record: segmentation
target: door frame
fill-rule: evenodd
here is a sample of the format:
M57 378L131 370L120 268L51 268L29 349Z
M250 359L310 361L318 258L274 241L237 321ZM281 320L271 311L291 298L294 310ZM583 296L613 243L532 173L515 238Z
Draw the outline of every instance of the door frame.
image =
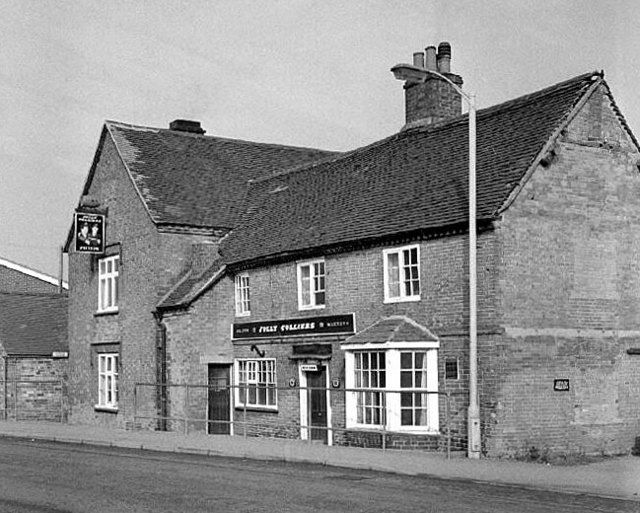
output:
M229 378L228 382L229 392L229 433L227 436L234 436L234 427L233 416L234 410L235 390L233 386L234 374L234 364L220 363L215 363L209 362L207 365L207 434L210 435L218 434L211 432L213 426L210 422L210 411L211 405L209 401L209 389L210 385L209 376L209 365L215 365L220 367L225 366L229 366Z
M309 416L308 393L306 389L307 385L307 373L300 368L305 362L298 364L298 369L300 388L300 434L301 440L308 440L310 424ZM331 446L333 437L332 434L332 415L330 387L330 368L328 363L319 363L318 368L324 368L325 374L326 399L327 409L327 445ZM308 425L308 427L303 426Z

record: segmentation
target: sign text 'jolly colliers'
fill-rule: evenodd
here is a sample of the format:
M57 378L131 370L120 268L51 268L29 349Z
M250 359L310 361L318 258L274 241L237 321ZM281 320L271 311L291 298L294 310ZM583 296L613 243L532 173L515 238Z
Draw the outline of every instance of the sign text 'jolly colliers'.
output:
M340 315L306 318L278 320L272 320L257 322L241 323L233 324L232 329L232 335L233 339L277 338L305 335L340 334L350 334L355 332L354 314L348 314L346 315Z

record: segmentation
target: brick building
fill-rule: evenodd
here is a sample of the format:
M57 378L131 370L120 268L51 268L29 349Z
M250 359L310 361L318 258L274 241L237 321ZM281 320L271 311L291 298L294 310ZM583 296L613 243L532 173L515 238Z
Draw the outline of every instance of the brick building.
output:
M164 382L164 350L161 343L163 329L154 316L155 305L193 262L215 259L219 239L228 233L240 211L246 182L251 179L328 155L317 150L256 143L206 136L198 122L175 120L168 130L136 126L108 121L103 127L94 159L77 210L107 214L105 254L94 255L75 252L71 229L64 250L69 253L70 308L69 321L71 421L126 426L133 422L134 382ZM154 410L159 397L152 397L146 407Z
M68 284L63 281L61 291L59 280L44 273L32 269L25 266L0 257L0 292L7 292L34 293L53 293L62 292L68 289Z
M68 348L67 337L67 285L63 282L62 292L59 292L59 281L54 278L11 261L0 258L0 417L4 419L21 420L64 420L67 412L66 384Z
M247 190L239 182L226 192L244 198L244 206L211 242L216 251L189 257L189 240L176 241L164 250L149 246L137 249L113 228L124 262L140 259L142 268L123 269L120 278L126 285L129 272L146 273L146 282L166 278L145 298L145 324L123 297L117 323L151 326L157 334L128 341L120 330L121 390L156 376L137 372L135 361L155 351L161 386L152 386L156 398L137 396L136 415L169 418L160 428L208 429L211 433L241 430L253 435L312 438L335 444L427 448L441 448L447 439L464 449L468 400L468 340L467 117L461 114L461 101L442 81L434 78L422 83L406 82L406 126L397 134L346 154L320 155L291 169L253 175ZM493 456L521 456L534 453L627 452L640 431L640 286L637 257L640 250L638 144L616 105L602 73L593 72L478 112L477 219L479 387L483 452ZM98 394L97 370L90 371L88 352L98 340L100 316L85 307L84 332L71 335L70 345L78 351L76 373L89 376L79 394ZM97 295L96 272L84 256L71 257L70 277L77 266L87 269L71 278L72 304L76 286L90 294L79 300L83 305ZM150 165L142 152L165 149L156 139L153 146L127 144L119 154ZM441 45L435 67L458 85L463 79L449 72L449 45ZM102 187L132 187L155 171L149 169L139 177L114 177ZM109 223L121 226L141 219L127 209L113 218L109 204ZM163 276L154 266L164 259L181 262ZM432 68L436 49L427 50L426 66ZM143 248L153 264L142 261ZM217 206L211 195L203 204ZM168 132L126 128L137 132ZM202 196L192 195L191 206Z

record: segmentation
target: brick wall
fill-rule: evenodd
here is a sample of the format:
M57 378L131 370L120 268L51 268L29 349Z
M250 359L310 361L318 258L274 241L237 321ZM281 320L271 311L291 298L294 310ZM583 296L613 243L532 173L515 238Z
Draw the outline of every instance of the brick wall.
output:
M107 135L98 163L89 193L100 201L102 208L108 208L107 227L108 252L120 252L120 262L118 314L96 315L98 294L98 270L97 259L90 255L69 252L69 275L70 289L69 322L71 418L73 422L95 422L104 425L127 426L133 418L134 382L156 382L156 323L153 314L156 304L187 266L192 243L210 239L201 235L159 233L134 188L111 140ZM96 411L98 381L97 356L105 347L120 353L118 413ZM152 401L146 408L155 408L155 396Z
M169 378L172 384L207 384L207 362L231 362L233 358L256 356L248 344L232 344L230 338L231 323L337 314L355 313L357 329L361 330L388 315L406 315L429 328L440 337L439 363L440 391L453 393L448 410L444 396L439 402L442 432L450 427L452 437L459 445L466 436L466 418L468 367L467 348L468 286L468 237L461 235L420 242L422 301L390 304L383 304L383 250L389 246L325 256L326 282L326 305L324 309L299 311L297 303L297 281L296 261L249 270L251 290L251 316L235 318L233 277L225 277L187 310L165 315ZM284 389L279 394L278 412L247 411L248 433L256 436L299 437L300 427L299 391L286 391L290 378L298 379L298 363L291 360L291 341L258 341L267 358L277 358L277 384ZM496 331L496 237L488 230L479 236L479 328L485 338ZM206 417L206 395L190 396L188 411L184 408L185 390L175 385L170 392L170 415L179 419L185 416L198 419ZM329 378L339 378L343 388L345 380L344 358L339 344L345 337L308 337L304 341L332 343L333 351L329 366ZM443 444L432 436L387 435L388 446L402 448L433 448ZM351 431L343 433L335 431L334 442L348 445L381 443L380 436L368 437ZM331 407L334 427L345 428L345 398L343 393L331 393ZM444 380L446 358L458 359L461 376L456 380ZM244 417L244 410L236 410L236 420ZM196 423L191 428L203 430L205 425ZM182 423L176 422L176 429L183 429ZM447 414L452 421L448 424L444 421Z
M448 83L441 79L430 77L423 84L407 83L405 87L405 118L407 124L423 120L431 123L448 119L462 115L462 98ZM446 76L461 88L463 82L461 77L450 73Z
M68 363L66 358L54 359L50 358L12 357L1 357L0 362L0 418L12 420L33 420L66 421L68 413L68 408L66 384Z
M533 448L540 454L575 453L626 453L640 432L640 357L627 355L628 347L640 347L640 185L636 162L639 154L621 126L606 96L600 91L593 96L563 134L555 148L556 156L547 168L540 165L504 217L497 230L500 241L500 313L505 335L480 352L482 379L484 436L487 451L493 455L527 456ZM553 392L554 379L570 379L569 392Z
M59 290L58 285L54 285L40 279L7 267L0 265L0 291L5 292L43 293L58 293Z

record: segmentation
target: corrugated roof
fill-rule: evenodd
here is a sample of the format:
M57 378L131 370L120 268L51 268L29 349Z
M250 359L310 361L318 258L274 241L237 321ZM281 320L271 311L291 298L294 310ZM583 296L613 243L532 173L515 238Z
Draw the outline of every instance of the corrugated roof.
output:
M403 131L379 142L343 155L269 178L257 180L250 186L246 202L247 208L238 225L222 244L221 253L227 264L235 264L322 247L434 229L465 223L468 215L468 124L466 115L444 123ZM600 74L594 72L580 76L526 96L477 112L477 210L479 219L492 219L529 168L540 151Z
M51 294L0 293L0 343L8 355L23 356L51 356L53 352L63 352L68 351L67 331L67 317L68 299L67 295Z
M238 215L241 211L248 180L269 175L282 170L337 154L316 149L253 142L201 135L171 130L136 126L107 120L105 125L112 138L140 193L154 222L218 228L232 228Z

